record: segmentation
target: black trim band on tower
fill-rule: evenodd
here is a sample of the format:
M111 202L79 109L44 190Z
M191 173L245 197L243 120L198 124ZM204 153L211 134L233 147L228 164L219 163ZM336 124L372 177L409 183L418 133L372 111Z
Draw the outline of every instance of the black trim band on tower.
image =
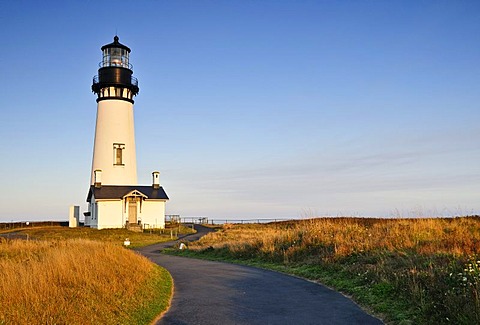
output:
M98 70L98 75L93 78L92 91L98 94L102 88L109 87L117 87L130 89L132 91L133 95L137 95L139 91L138 82L136 78L132 76L133 72L129 69L121 67L103 67Z
M127 98L123 97L113 96L111 97L98 97L96 100L97 103L104 100L121 100L129 102L133 104L134 104L134 100L132 99Z

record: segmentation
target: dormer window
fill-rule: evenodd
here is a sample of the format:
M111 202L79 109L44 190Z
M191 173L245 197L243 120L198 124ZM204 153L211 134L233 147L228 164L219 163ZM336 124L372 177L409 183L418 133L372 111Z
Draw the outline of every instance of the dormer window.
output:
M124 166L123 159L123 151L125 148L125 144L115 143L113 145L114 163L115 166Z

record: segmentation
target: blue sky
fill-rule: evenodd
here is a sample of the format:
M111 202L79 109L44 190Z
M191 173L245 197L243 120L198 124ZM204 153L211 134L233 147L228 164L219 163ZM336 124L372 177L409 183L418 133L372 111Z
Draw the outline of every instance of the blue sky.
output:
M152 170L161 171L161 182L171 199L167 206L167 213L216 218L280 218L328 215L392 216L480 214L480 2L471 1L208 1L48 1L0 1L0 28L2 72L0 106L2 110L1 126L0 221L21 220L66 219L69 205L80 205L83 212L89 183L96 112L95 96L89 90L101 57L100 46L111 42L117 32L121 42L132 48L131 61L141 90L135 102L137 160L139 183L150 184Z

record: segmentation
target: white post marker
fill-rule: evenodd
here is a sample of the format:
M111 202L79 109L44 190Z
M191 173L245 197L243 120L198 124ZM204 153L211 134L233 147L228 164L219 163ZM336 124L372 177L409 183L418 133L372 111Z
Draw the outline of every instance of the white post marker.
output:
M128 238L126 238L124 242L124 246L127 247L130 245L130 242Z
M187 247L184 243L181 243L179 247L180 250L184 250L188 248Z

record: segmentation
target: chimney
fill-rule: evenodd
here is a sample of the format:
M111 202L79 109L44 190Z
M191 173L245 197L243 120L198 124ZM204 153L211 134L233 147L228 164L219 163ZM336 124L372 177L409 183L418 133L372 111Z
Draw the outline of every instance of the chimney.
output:
M160 187L159 177L160 173L158 171L154 171L153 173L152 171L153 180L152 185L154 189L159 189Z
M101 182L102 170L97 169L97 170L94 171L94 184L95 188L101 188Z

